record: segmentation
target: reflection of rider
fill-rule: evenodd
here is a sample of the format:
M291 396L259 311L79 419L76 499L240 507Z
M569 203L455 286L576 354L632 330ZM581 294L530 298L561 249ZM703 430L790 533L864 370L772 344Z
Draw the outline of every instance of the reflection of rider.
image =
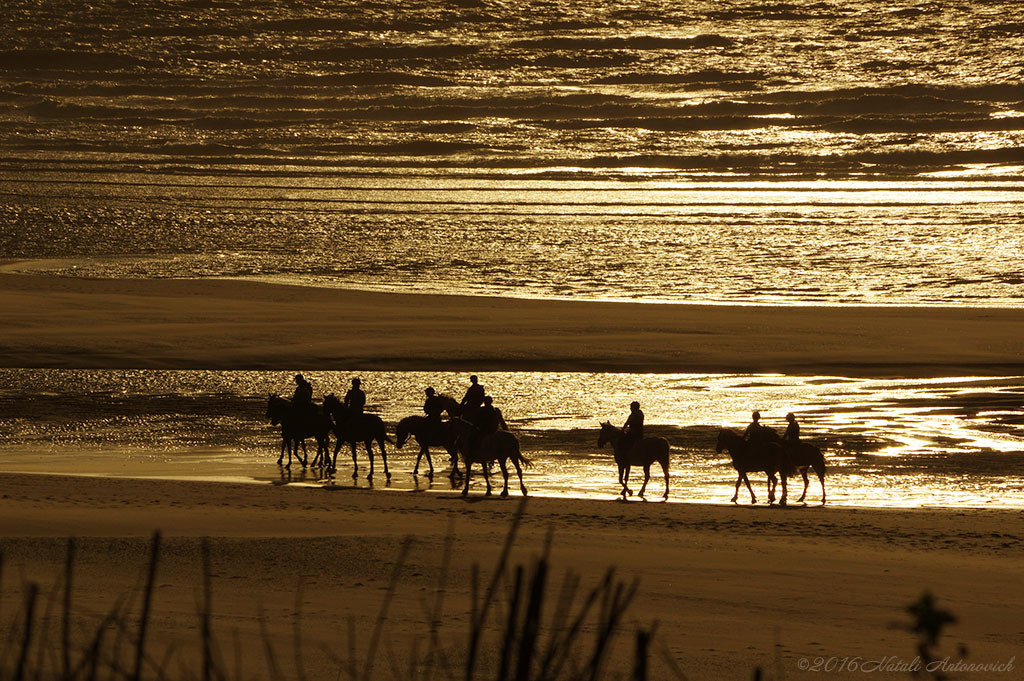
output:
M630 405L630 414L623 426L623 435L622 446L624 451L628 451L638 442L643 438L644 420L644 414L638 401L633 401Z
M344 406L351 411L353 416L363 413L366 401L366 397L365 393L360 387L361 382L359 378L353 378L351 382L352 387L349 389L344 398Z
M760 414L757 410L752 413L752 421L747 427L743 435L743 439L753 444L759 444L762 440L762 427L759 422Z
M471 383L460 403L464 409L474 410L480 408L485 399L485 390L483 386L478 383L478 377L475 375L470 375L470 381Z
M304 378L302 374L296 374L294 378L296 385L291 402L294 408L303 408L312 404L313 390L312 385Z
M800 427L793 413L787 413L786 418L788 425L782 437L783 441L789 443L795 443L799 441L800 433Z
M476 415L474 422L475 429L471 432L470 443L470 451L475 454L484 438L498 430L501 425L503 420L500 410L494 407L492 398L486 395L483 399L483 403Z

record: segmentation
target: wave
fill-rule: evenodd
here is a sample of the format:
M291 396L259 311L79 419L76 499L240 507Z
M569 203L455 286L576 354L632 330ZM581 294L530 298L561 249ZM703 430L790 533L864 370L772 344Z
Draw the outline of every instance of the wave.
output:
M625 37L612 36L608 37L551 37L514 41L510 43L510 47L519 49L564 50L682 50L716 47L732 47L737 43L734 39L716 34L703 34L692 37L678 38L645 35Z
M617 74L595 78L590 82L606 84L708 84L739 83L752 85L765 80L769 77L766 73L758 71L747 72L743 71L724 71L717 69L706 69L698 72L668 73L634 72Z
M55 48L56 49L18 49L0 50L0 69L17 72L22 71L48 70L79 71L124 71L154 66L152 61L118 53L93 50L71 50Z

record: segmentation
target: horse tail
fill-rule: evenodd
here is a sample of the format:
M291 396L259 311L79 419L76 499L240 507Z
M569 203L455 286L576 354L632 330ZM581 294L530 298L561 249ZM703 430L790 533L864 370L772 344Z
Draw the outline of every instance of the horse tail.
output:
M534 464L532 460L525 456L522 452L518 438L514 438L512 439L514 450L512 456L512 458L520 463L524 468L532 468Z

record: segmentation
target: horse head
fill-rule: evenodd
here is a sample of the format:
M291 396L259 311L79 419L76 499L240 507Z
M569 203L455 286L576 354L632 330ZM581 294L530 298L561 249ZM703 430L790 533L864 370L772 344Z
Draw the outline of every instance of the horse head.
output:
M606 421L600 423L601 429L598 440L598 447L603 448L606 443L614 441L619 432L617 428L610 423L610 421Z
M269 393L268 398L266 414L266 418L271 421L271 424L275 426L279 424L281 412L281 405L284 400L274 393Z
M729 449L731 445L735 442L738 437L737 435L728 429L724 428L720 430L717 440L716 447L716 453L720 453L725 450Z
M396 448L401 449L408 437L409 431L404 418L396 424Z

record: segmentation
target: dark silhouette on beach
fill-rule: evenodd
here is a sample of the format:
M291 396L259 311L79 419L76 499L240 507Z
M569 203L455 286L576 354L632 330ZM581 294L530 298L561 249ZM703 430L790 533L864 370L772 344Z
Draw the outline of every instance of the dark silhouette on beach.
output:
M769 503L774 503L779 471L786 466L781 444L774 442L762 442L759 434L755 440L749 440L728 429L722 429L719 433L716 445L716 453L728 451L738 475L736 483L736 492L730 501L737 503L740 485L744 482L751 496L751 503L758 503L746 474L753 472L763 472L767 474ZM780 505L786 505L786 478L783 474L782 479L783 490Z
M632 496L634 492L627 486L631 466L642 466L644 470L644 482L637 496L643 497L650 478L650 466L656 461L661 465L665 479L665 492L662 498L667 499L669 495L669 443L664 437L645 437L630 444L623 431L606 421L601 423L601 431L597 443L599 448L610 442L613 448L613 452L618 468L622 496Z
M332 427L331 419L322 409L311 403L297 405L290 401L277 395L269 394L267 403L266 418L275 426L280 424L282 441L280 455L277 461L278 465L282 463L286 448L288 453L288 462L285 467L290 467L293 453L298 460L298 447L301 442L303 450L303 458L299 459L303 467L307 466L308 457L305 448L305 438L314 437L317 442L317 457L326 456L329 449L329 434Z
M775 430L769 427L762 426L763 436L766 442L778 444L782 449L784 465L780 468L779 473L783 480L783 503L785 503L786 479L800 472L804 482L803 492L797 502L804 503L809 486L808 469L813 468L819 480L822 490L822 506L826 501L825 482L826 466L823 453L818 447L806 441L799 439L799 427L793 428L791 425L783 436L779 436ZM796 424L795 416L789 424Z
M373 480L374 472L375 458L372 444L375 440L379 447L386 478L390 481L391 475L388 466L385 442L394 442L387 436L383 420L374 414L359 413L347 408L333 393L324 397L324 408L333 420L333 429L336 439L334 451L328 467L331 473L337 472L337 456L343 443L349 443L351 447L353 466L352 478L358 478L357 443L364 443L370 463L367 479ZM328 461L326 456L324 462Z
M402 418L396 426L396 448L401 449L410 436L414 438L419 446L419 450L412 475L417 476L421 460L425 455L429 469L428 476L432 478L434 473L434 469L429 449L433 447L444 447L448 453L453 474L457 473L457 453L454 447L447 422L442 422L439 429L437 424L430 421L427 416L413 415Z
M498 461L504 480L504 488L500 496L508 496L508 476L507 461L511 460L519 478L521 492L524 496L528 493L522 475L522 466L532 466L531 461L522 454L518 438L508 430L499 429L480 437L476 447L471 448L470 437L476 427L470 422L460 418L452 418L448 423L454 443L465 464L465 481L462 496L468 496L472 464L481 464L487 488L487 495L491 495L491 485L489 477L489 463Z

